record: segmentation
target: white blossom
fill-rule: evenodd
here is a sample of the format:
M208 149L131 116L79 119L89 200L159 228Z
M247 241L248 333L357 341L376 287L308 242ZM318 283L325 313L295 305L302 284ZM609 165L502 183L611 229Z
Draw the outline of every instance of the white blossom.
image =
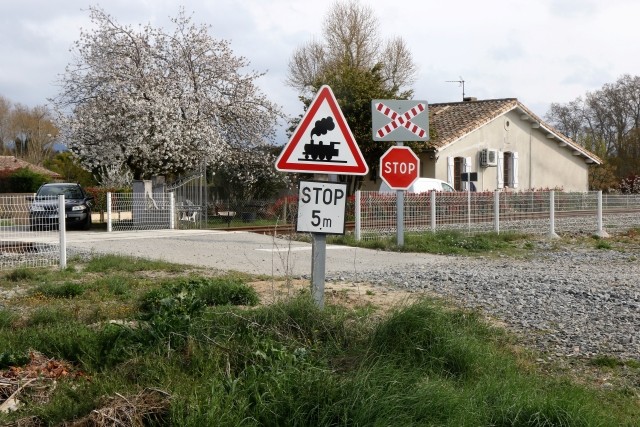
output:
M213 39L208 32L210 27L194 25L182 10L172 22L176 28L171 34L149 25L134 28L119 24L101 9L92 7L89 14L96 29L81 32L80 38L74 45L75 61L68 65L61 79L61 92L53 101L69 148L79 157L84 166L93 171L115 171L123 166L131 171L136 179L191 170L206 159L218 164L228 157L229 150L249 149L274 136L274 127L282 116L279 107L272 103L258 89L254 81L264 74L254 72L242 73L249 64L246 59L233 54L228 41Z

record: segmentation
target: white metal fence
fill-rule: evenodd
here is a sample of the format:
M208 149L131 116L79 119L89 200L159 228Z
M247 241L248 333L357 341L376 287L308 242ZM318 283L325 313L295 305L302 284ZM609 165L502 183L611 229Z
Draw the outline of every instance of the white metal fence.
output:
M0 196L0 270L24 267L38 267L59 265L63 269L66 265L64 196L42 197L34 204L33 194ZM64 224L60 228L58 224Z
M640 195L604 195L599 192L573 193L555 192L433 193L425 194L405 194L404 207L404 228L406 232L458 230L470 233L516 231L528 233L553 235L557 233L576 232L601 235L640 226ZM56 225L65 222L63 196L39 200L42 204L36 208L32 194L0 196L0 270L23 267L66 265L66 243L65 228ZM176 201L172 192L148 195L125 193L107 193L107 231L125 231L198 227L198 216L202 214L200 206ZM396 193L357 192L354 204L348 203L348 217L355 216L355 238L369 239L396 234ZM292 196L261 207L261 218L294 218L297 204ZM236 217L252 219L248 206L216 206L212 213L228 223Z
M470 233L516 231L525 233L554 235L558 233L579 232L603 235L608 232L640 226L640 195L604 195L600 192L570 193L557 192L458 192L454 193L438 192L416 194L404 193L404 232L415 232L449 230L457 230ZM355 234L357 239L374 239L395 234L397 229L396 193L356 192L356 215Z
M148 194L138 193L107 193L106 213L107 231L123 231L165 229L174 229L176 215L182 215L183 219L187 220L186 215L192 215L188 210L176 210L173 192Z

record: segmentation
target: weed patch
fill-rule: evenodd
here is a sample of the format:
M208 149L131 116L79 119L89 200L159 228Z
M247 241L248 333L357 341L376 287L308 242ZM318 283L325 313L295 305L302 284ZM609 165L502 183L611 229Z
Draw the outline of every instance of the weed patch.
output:
M85 289L84 285L78 283L68 282L61 284L45 284L38 286L31 291L32 295L40 295L51 298L73 298L81 295L84 293Z

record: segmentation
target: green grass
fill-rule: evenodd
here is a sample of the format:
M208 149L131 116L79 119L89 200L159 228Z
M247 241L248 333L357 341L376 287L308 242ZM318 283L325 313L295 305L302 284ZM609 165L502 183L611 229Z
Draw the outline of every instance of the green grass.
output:
M640 418L640 409L634 393L588 388L560 375L552 376L535 368L534 356L518 349L512 336L485 323L477 313L454 309L435 300L423 299L382 312L369 307L366 311L328 304L323 311L313 304L308 291L270 305L260 305L257 294L246 282L252 277L245 275L204 276L197 272L177 273L171 265L139 262L136 268L125 270L111 267L129 262L130 258L104 257L62 272L36 270L28 285L32 289L25 296L7 300L0 312L0 368L27 365L29 351L37 351L52 359L72 362L73 373L57 380L56 388L46 389L46 399L36 399L46 388L25 389L21 396L24 406L18 413L0 414L0 426L31 416L44 425L63 425L88 415L115 396L133 397L145 388L164 390L172 396L167 410L157 413L157 425L192 426L214 425L219 426L332 426L336 425L467 426L635 426ZM636 368L605 357L593 360L593 366L609 369ZM69 296L57 289L75 289L76 284L83 291Z
M441 231L433 233L406 233L403 247L398 246L395 237L381 238L373 240L365 240L357 241L351 236L333 237L327 241L336 244L340 244L392 251L415 252L422 252L438 254L455 254L460 255L502 253L507 252L511 254L525 250L531 250L534 246L527 240L531 237L525 234L512 232L502 233L484 233L472 235L456 231Z

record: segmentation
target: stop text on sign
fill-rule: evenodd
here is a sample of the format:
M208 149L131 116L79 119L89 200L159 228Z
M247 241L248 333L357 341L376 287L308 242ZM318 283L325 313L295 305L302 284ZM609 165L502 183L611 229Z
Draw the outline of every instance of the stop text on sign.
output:
M300 181L298 204L298 212L296 228L296 232L305 232L323 234L338 234L343 235L345 232L345 226L347 191L347 184L343 183L320 181Z
M325 205L331 205L329 204L337 205L343 198L344 200L346 194L344 190L340 188L330 189L332 188L308 187L303 187L301 191L301 199L302 203L312 203L317 204L321 203Z
M383 171L388 174L414 174L417 169L416 163L401 162L393 161L383 162Z

